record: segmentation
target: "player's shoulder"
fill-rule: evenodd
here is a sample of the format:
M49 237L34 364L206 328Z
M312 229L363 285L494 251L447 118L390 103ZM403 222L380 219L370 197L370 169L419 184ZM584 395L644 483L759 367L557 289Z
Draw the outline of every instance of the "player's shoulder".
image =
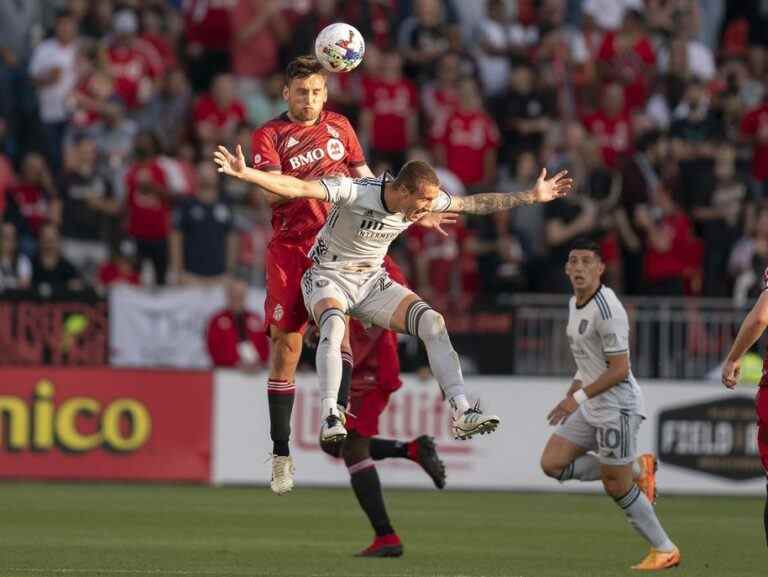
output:
M609 320L626 316L626 312L619 298L611 288L602 284L595 296L594 300L598 311L603 320Z
M254 130L254 135L263 134L269 134L274 135L288 128L292 123L286 112L285 112L265 122Z
M325 123L345 126L351 126L349 119L345 115L332 111L326 110L321 113L320 121Z

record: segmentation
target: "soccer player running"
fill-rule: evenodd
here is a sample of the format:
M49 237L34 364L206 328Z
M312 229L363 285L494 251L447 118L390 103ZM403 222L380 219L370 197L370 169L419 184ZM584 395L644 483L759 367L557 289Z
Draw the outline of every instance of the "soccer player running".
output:
M732 389L737 385L740 375L742 357L758 340L768 327L768 268L763 274L763 290L759 298L742 323L736 338L722 368L722 382L727 388ZM768 478L768 351L764 355L763 371L756 398L756 407L758 423L757 440L762 463ZM767 546L768 544L768 493L764 510L764 527Z
M639 563L631 568L638 570L659 570L677 566L682 556L660 524L652 505L655 498L655 458L651 455L637 456L637 434L645 413L642 393L631 371L629 353L629 326L626 311L613 291L600 283L605 268L598 245L590 241L577 241L569 254L565 269L573 287L574 295L570 300L567 334L577 371L567 395L547 416L550 425L561 425L550 438L542 454L541 465L545 474L562 482L570 480L591 481L601 479L606 491L624 512L630 524L651 546L651 552Z
M307 255L319 231L325 223L329 208L322 198L287 198L266 193L272 208L273 235L267 248L265 318L269 326L272 349L267 387L270 421L270 434L273 444L271 489L278 494L285 494L293 488L293 464L289 451L290 424L295 392L294 376L301 352L303 335L308 319L301 292L301 277L310 265ZM327 97L326 81L322 66L313 56L301 56L292 61L286 69L283 96L289 106L286 113L266 123L254 132L252 139L253 164L258 169L276 174L283 173L306 180L331 175L372 177L359 142L348 120L342 115L323 110ZM342 349L341 391L349 391L349 377L353 364L353 356L346 337ZM440 219L422 219L420 225L440 228Z
M335 205L309 253L313 264L301 279L304 302L319 328L320 338L316 357L321 399L321 441L346 438L346 432L337 404L341 367L341 344L346 328L348 314L364 322L401 333L418 336L424 344L432 371L453 411L452 427L455 438L464 439L494 431L500 422L496 415L483 415L477 405L471 407L466 395L458 357L451 343L443 317L407 288L391 280L382 264L390 244L414 222L430 212L485 214L509 209L519 205L550 201L567 193L573 184L564 171L547 180L544 169L532 190L519 193L489 193L455 199L440 189L439 179L427 163L416 161L407 162L393 181L386 177L357 179L338 177L307 181L248 168L240 147L234 156L222 146L213 156L221 172L255 184L279 196L323 200Z

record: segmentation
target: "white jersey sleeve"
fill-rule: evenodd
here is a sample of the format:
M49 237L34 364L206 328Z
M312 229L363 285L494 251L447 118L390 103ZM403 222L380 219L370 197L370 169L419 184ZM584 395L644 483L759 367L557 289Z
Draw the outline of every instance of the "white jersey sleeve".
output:
M443 212L447 211L450 205L451 201L451 195L444 190L440 190L440 193L436 199L432 202L431 209L432 212Z
M357 198L358 193L358 189L357 185L353 179L348 177L328 177L322 178L319 182L325 188L326 194L326 201L337 205L344 206L354 203Z
M600 339L603 352L606 356L622 354L628 352L629 348L629 330L628 319L625 311L619 302L619 306L612 306L608 314L603 317L599 317L596 321L595 326Z

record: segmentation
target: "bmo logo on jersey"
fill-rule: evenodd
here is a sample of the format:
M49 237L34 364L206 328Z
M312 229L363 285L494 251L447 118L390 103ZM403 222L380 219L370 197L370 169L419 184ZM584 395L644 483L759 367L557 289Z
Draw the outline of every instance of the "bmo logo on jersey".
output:
M330 138L326 144L325 149L318 147L307 152L288 159L291 169L295 170L314 163L321 160L327 156L333 161L337 161L343 158L345 154L345 148L343 143L337 138Z

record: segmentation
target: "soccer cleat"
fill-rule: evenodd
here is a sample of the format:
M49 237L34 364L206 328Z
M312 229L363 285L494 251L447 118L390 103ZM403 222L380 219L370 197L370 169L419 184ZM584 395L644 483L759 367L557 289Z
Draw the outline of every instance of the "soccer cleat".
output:
M631 569L641 571L655 571L662 570L678 566L681 561L681 555L678 548L674 547L673 551L660 551L652 548L649 554L638 564L631 567Z
M335 414L332 412L322 421L320 432L320 443L341 443L346 439L347 431L344 425L345 421L343 414Z
M433 481L435 485L438 489L444 489L446 482L446 473L445 466L438 456L433 438L429 436L423 435L408 443L407 449L408 458L419 464Z
M637 459L641 469L641 474L635 482L647 497L651 504L655 505L657 498L656 473L658 469L658 463L654 454L648 453L642 455Z
M452 427L455 439L463 440L468 439L478 434L489 434L495 430L500 425L500 419L495 415L483 415L477 402L474 407L468 409L457 418L454 418Z
M271 490L278 495L282 495L291 491L294 486L294 481L293 476L295 470L291 456L284 456L272 455L272 476L270 484Z
M372 544L368 547L355 555L357 557L400 557L403 553L403 546L399 538L395 533L390 535L376 536Z

